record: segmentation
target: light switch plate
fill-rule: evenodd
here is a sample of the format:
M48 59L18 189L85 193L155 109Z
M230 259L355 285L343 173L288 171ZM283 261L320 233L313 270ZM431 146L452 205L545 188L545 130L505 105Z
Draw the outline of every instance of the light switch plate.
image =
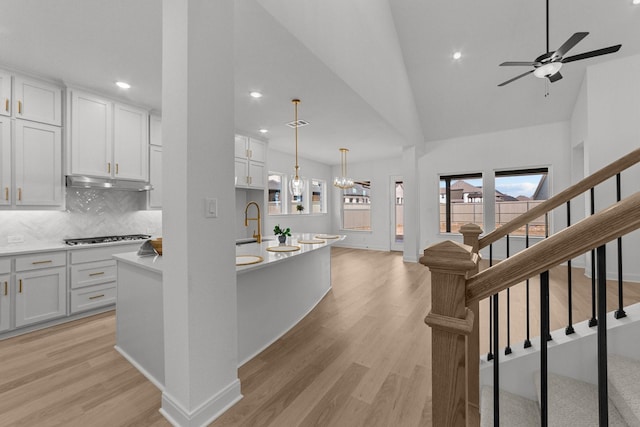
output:
M208 218L217 218L218 214L217 213L217 198L205 198L205 217Z

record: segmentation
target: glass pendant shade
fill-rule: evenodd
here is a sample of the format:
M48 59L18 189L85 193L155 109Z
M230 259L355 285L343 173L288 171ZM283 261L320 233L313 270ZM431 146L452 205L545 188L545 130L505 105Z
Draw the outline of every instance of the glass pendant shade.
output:
M292 175L289 180L289 190L292 196L297 197L301 196L303 194L305 185L304 181L299 177L298 152L298 105L301 101L298 99L293 99L291 103L294 103L295 109L295 116L294 120L295 126L295 175Z
M347 177L347 164L346 155L349 150L345 148L340 148L341 156L342 176L334 178L333 186L343 189L353 188L354 184L354 180Z

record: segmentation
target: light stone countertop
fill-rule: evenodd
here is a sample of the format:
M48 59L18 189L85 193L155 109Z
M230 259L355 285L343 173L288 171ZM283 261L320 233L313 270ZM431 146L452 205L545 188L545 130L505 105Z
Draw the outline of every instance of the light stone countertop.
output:
M12 256L63 250L77 250L109 246L128 245L139 243L139 246L143 244L145 240L134 241L130 240L124 241L92 244L74 245L68 245L63 242L45 242L23 243L10 244L0 247L0 256Z
M296 246L300 246L300 250L289 252L272 252L267 250L268 247L276 246L280 245L276 236L264 236L262 243L249 243L236 245L236 255L255 255L263 257L263 261L259 263L241 266L236 266L236 272L239 274L244 272L258 269L300 255L306 254L344 240L345 236L341 235L333 239L319 239L315 237L319 233L293 233L292 236L287 238L286 245ZM139 256L134 252L114 255L116 260L128 263L153 272L162 274L162 269L163 265L161 256ZM298 240L324 240L324 243L312 244L301 244Z

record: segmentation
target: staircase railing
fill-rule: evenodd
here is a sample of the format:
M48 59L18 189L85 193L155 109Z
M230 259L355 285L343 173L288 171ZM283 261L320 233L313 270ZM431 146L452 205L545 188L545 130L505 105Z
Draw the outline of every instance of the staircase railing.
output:
M488 358L494 357L494 424L499 427L498 368L499 354L498 335L498 293L526 280L528 301L528 279L540 273L541 329L541 350L541 389L546 397L546 341L552 338L549 333L548 296L548 269L592 250L593 302L593 314L590 326L598 325L599 357L602 352L600 333L606 334L606 321L604 244L617 239L620 252L620 237L640 228L640 192L620 201L620 172L640 161L640 149L637 149L505 225L479 239L482 229L470 223L459 230L464 235L464 244L447 241L426 248L420 262L431 269L432 307L425 321L432 329L432 349L433 425L445 426L479 425L479 349L478 304L481 299L490 297L492 304L490 321L495 326L493 348ZM479 250L488 246L506 236L510 233L567 203L568 228L514 255L478 274ZM590 190L593 205L593 186L617 175L617 204L570 226L570 200ZM604 391L606 399L606 335L604 342ZM542 400L541 407L542 422L546 426L546 401ZM603 283L598 283L598 298L596 298L596 259L598 259L597 273ZM567 334L573 332L570 307ZM596 319L595 300L599 301L597 319L603 319L599 324ZM527 324L527 339L524 347L530 346ZM606 419L606 408L599 413ZM624 314L620 292L620 310ZM623 274L619 265L620 283ZM509 345L504 354L511 353ZM571 296L569 279L569 301Z

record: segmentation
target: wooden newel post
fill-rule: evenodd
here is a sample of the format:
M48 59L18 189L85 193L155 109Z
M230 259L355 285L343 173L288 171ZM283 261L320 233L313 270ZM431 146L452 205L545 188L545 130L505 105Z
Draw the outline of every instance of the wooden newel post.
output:
M467 343L467 403L468 427L479 427L480 423L480 398L479 375L480 358L479 327L479 322L475 321L473 326L472 333L468 336ZM472 247L472 252L478 254L479 252L479 236L483 231L481 227L475 224L465 224L460 228L460 232L463 236L463 243ZM479 302L477 301L467 306L472 311L475 319L479 319ZM478 265L474 271L470 271L469 274L474 274L478 272Z
M478 255L473 252L471 246L449 241L445 241L426 248L420 262L431 270L431 310L424 322L432 328L432 401L433 425L441 427L466 427L466 376L465 372L466 360L465 342L468 335L472 333L474 316L472 311L468 310L465 303L466 278L467 272L474 271L477 265Z

